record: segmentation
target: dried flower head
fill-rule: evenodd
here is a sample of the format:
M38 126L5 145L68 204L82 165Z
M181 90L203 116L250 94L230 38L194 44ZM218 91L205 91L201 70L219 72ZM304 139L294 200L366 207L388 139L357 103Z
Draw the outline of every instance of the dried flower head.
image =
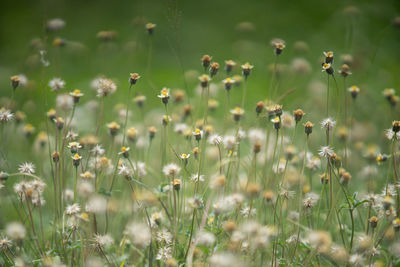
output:
M131 73L129 78L129 82L131 85L135 85L137 82L141 77L138 73Z

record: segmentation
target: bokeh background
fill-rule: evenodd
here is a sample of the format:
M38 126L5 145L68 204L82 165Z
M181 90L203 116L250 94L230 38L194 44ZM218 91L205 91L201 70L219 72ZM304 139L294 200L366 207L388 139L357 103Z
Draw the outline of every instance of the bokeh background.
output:
M8 105L11 94L10 76L22 73L28 77L30 83L24 88L17 89L18 108L27 114L27 120L39 130L44 129L43 118L46 110L54 106L55 93L51 92L46 83L54 77L60 77L67 82L67 92L79 87L85 94L84 103L95 97L95 91L89 89L91 80L99 75L104 75L117 81L120 90L106 102L105 122L115 118L114 105L124 100L129 72L138 72L143 76L136 90L148 97L148 110L156 107L161 109L157 95L162 86L185 89L189 96L195 96L194 89L198 84L197 74L202 72L200 59L203 54L211 54L214 60L223 64L223 60L232 59L241 64L248 61L255 67L248 84L247 107L266 98L275 56L270 45L271 38L284 39L287 47L279 58L282 70L279 76L281 93L294 89L293 93L282 99L281 103L288 111L301 107L308 113L308 119L319 121L325 105L326 75L319 70L324 51L334 51L336 59L334 67L340 69L340 55L351 54L353 58L352 70L353 75L348 78L348 86L355 84L362 88L354 117L371 132L363 138L367 141L374 141L383 128L388 128L391 120L389 116L390 108L381 94L384 88L398 88L400 83L400 28L393 23L400 10L400 2L395 0L376 1L328 1L312 0L299 2L295 1L228 1L224 0L186 1L80 1L76 0L60 1L31 1L15 0L2 2L0 12L0 105ZM55 18L62 18L67 24L60 32L50 33L45 32L46 21ZM97 32L111 29L117 33L115 40L105 43L96 38ZM306 59L309 64L306 72L300 75L292 69L296 58ZM46 58L51 65L45 68L41 65L39 53L40 49L47 50ZM239 104L242 95L240 88L232 91L232 105ZM157 24L153 36L148 36L144 26L148 21ZM55 38L62 38L67 43L62 48L52 45ZM94 126L87 119L86 129L91 132ZM215 82L221 86L220 80L226 77L220 73ZM304 42L301 50L298 41ZM15 155L15 159L20 159L20 155ZM240 74L239 68L234 72ZM45 39L44 43L37 38Z

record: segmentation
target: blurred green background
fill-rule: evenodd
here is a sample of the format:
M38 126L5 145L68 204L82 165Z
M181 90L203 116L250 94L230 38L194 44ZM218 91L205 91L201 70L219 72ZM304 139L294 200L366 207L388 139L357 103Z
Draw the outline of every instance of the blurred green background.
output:
M55 96L46 85L52 77L60 77L67 82L67 92L79 87L85 94L83 102L95 97L95 92L89 89L90 81L100 74L118 81L119 90L106 104L109 109L116 103L123 101L129 73L137 72L143 75L136 90L147 96L150 107L161 107L156 96L162 87L185 88L191 97L198 82L196 78L184 77L182 73L193 69L201 73L200 57L204 54L209 54L222 65L224 60L232 59L241 64L248 61L255 66L248 83L247 108L253 107L257 101L265 99L272 75L269 69L274 61L274 54L270 44L271 39L276 37L284 39L287 47L277 63L290 67L294 58L305 58L310 64L312 71L302 75L284 72L280 76L280 89L282 94L289 89L296 89L293 93L284 98L281 102L288 111L301 107L307 112L310 120L320 121L324 106L326 75L320 71L320 63L323 57L322 51L334 50L336 60L334 66L337 71L341 67L340 56L344 54L353 54L352 76L347 79L348 86L356 83L361 89L356 115L357 120L366 122L379 129L388 128L388 123L392 118L384 119L390 107L384 103L376 113L373 106L384 102L381 91L389 87L398 88L400 81L400 48L400 29L393 26L393 19L399 14L400 2L395 0L379 1L256 1L101 1L16 1L2 1L0 16L0 78L1 104L6 105L11 94L10 76L21 73L25 74L31 82L28 87L17 90L18 107L28 115L27 121L39 128L44 112L54 105L52 100ZM66 21L66 27L55 33L46 33L44 26L47 20L60 17ZM44 69L39 62L39 49L34 47L35 38L45 38L46 59L52 64ZM113 42L103 43L95 36L101 30L113 30L117 32L117 37ZM154 35L150 37L146 32L144 26L148 21L157 24ZM232 105L239 104L242 94L238 89L232 92ZM305 41L309 51L294 50L295 41ZM66 39L65 47L54 47L51 42L58 37ZM214 80L219 86L225 75L222 71ZM150 72L147 73L149 50L152 51ZM105 122L110 121L116 115L107 111ZM49 99L47 107L43 105L43 96ZM241 74L238 67L235 74ZM343 82L338 79L339 87Z

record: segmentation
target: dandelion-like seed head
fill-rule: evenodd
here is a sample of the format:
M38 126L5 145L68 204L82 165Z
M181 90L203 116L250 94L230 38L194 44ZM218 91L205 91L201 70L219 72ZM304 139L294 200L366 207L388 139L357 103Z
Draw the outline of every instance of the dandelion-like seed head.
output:
M167 176L173 178L177 176L181 170L181 168L177 165L175 163L171 163L166 165L163 167L163 173Z
M35 172L35 165L33 163L29 162L25 162L25 163L20 164L18 170L20 173L25 174L34 174Z
M116 85L112 80L105 78L101 78L97 81L96 85L97 95L99 97L105 97L111 94L115 93L116 89L117 91L117 87Z
M229 91L232 87L232 86L235 82L235 80L231 78L227 77L229 78L224 79L223 81L225 88L225 89Z
M52 78L54 79L50 80L48 84L52 91L58 91L64 88L66 84L65 81L60 78Z
M9 110L8 110L3 107L0 110L0 123L5 123L10 121L14 118L14 114Z
M327 158L331 157L334 153L333 149L331 147L327 146L322 146L319 151L319 155L322 157L326 157Z
M336 121L334 121L334 120L330 118L328 118L324 119L321 123L321 128L327 130L327 131L331 131L335 126L336 125Z

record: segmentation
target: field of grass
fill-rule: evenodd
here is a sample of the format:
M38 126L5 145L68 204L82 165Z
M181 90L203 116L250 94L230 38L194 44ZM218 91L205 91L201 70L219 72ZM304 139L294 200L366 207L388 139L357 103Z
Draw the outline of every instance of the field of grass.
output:
M400 112L398 108L400 80L400 5L398 1L257 1L240 2L207 0L200 2L171 0L163 1L37 1L15 0L2 3L0 17L0 266L343 266L400 266L400 185L398 181L400 173Z

